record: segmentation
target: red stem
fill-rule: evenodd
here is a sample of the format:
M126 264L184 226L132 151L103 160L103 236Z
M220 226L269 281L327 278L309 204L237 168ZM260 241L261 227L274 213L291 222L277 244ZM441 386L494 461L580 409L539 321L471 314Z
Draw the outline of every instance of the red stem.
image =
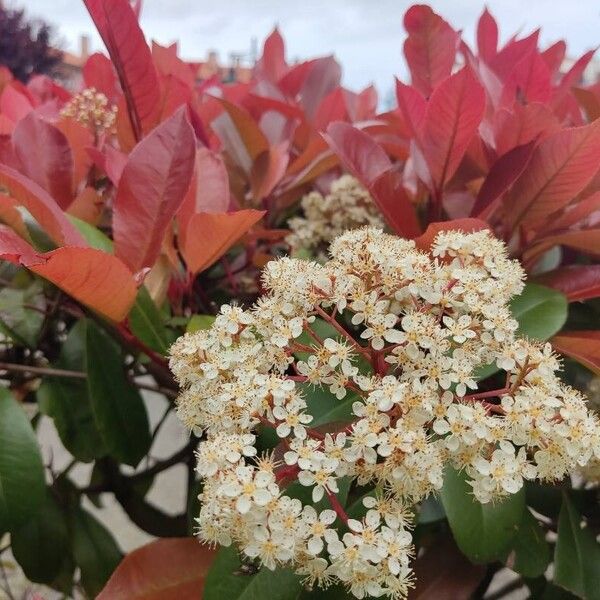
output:
M327 489L324 490L331 506L337 515L344 524L348 524L348 517L340 503L336 495L331 492Z

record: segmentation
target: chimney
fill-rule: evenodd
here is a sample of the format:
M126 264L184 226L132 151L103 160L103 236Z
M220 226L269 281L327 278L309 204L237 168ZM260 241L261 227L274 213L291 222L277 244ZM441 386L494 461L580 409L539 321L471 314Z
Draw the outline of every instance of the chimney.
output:
M90 40L89 36L84 34L80 36L80 50L81 58L84 60L88 58L90 49Z

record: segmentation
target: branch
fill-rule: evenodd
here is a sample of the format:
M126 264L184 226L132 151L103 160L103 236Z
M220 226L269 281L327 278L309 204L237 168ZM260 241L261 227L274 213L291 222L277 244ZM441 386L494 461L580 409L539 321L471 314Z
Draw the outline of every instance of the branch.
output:
M3 370L11 372L19 372L42 375L55 376L74 378L83 379L87 378L87 374L85 372L43 367L24 365L12 363L0 362L0 370Z

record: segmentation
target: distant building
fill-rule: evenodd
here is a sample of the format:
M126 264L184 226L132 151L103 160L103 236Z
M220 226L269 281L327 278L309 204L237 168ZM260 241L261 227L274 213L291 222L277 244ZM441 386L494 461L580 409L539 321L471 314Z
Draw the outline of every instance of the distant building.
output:
M232 83L237 82L246 83L250 81L255 60L251 50L250 55L230 52L228 64L220 63L217 51L211 50L204 61L191 60L186 62L193 66L196 72L196 79L199 83L216 75L222 83ZM62 60L55 72L55 79L65 87L71 91L79 90L82 85L82 68L90 54L90 38L86 35L80 35L79 53L62 51Z
M62 85L70 91L76 91L80 89L82 85L82 69L90 53L90 38L86 35L80 35L79 54L63 51L61 62L55 70L54 78Z
M228 64L220 64L217 52L212 50L207 53L207 57L205 61L188 61L197 68L196 77L197 81L204 81L216 75L222 83L232 83L236 82L245 83L249 82L252 76L253 65L244 65L244 55L232 53Z

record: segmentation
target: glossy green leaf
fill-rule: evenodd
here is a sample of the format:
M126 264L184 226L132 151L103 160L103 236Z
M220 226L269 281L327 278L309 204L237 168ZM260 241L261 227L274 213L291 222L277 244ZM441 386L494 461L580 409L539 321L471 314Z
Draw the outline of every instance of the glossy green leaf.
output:
M329 387L317 387L307 383L302 383L297 385L302 392L308 407L306 411L314 417L310 427L316 427L334 422L346 422L352 419L352 405L358 398L357 394L353 393L347 393L343 399L339 399L329 391Z
M45 377L37 393L40 410L53 419L62 443L73 456L84 463L107 454L94 417L87 384L85 380L68 377ZM82 319L73 326L64 343L58 360L54 366L61 369L76 371L84 371L86 367L85 355L86 337L86 322Z
M41 286L36 283L24 289L3 288L0 292L0 330L16 342L34 348L44 320L45 299L41 293Z
M204 330L208 329L212 326L214 322L216 317L213 315L205 315L192 315L187 325L186 330L187 333L193 333L200 330Z
M86 336L86 360L88 376L87 382L94 416L101 436L109 453L120 461L135 467L150 448L151 440L147 412L142 398L137 389L128 381L124 370L123 357L119 348L105 332L92 322L88 320Z
M45 488L43 464L40 451L35 434L25 413L6 388L0 386L0 531L14 530L36 514L44 500Z
M504 499L493 503L481 504L474 499L471 486L467 483L464 472L459 472L449 466L445 473L441 498L455 541L463 553L473 562L482 563L504 559L509 551L516 536L525 510L525 495L523 490Z
M543 574L548 566L551 557L549 544L545 539L545 532L534 517L529 510L526 510L514 541L514 549L515 555L512 567L515 571L526 577L534 578Z
M81 584L88 595L93 598L99 593L122 558L122 554L110 532L94 517L84 509L78 508L73 519L73 554L77 565L81 571Z
M566 297L560 292L538 284L528 283L520 295L512 299L510 305L512 313L519 323L518 334L543 341L548 339L562 328L567 318L568 304Z
M563 294L555 290L538 284L528 283L521 294L513 298L510 304L511 312L519 324L517 334L542 341L547 340L562 328L566 321L568 310L568 301ZM482 380L494 374L499 370L495 363L479 367L476 371L476 379Z
M12 532L11 537L11 544L12 552L27 578L31 581L38 583L51 583L58 577L63 567L64 560L69 551L69 534L65 515L52 495L50 490L46 490L44 500L34 516Z
M76 217L67 214L66 216L77 229L91 247L112 254L114 251L112 240L96 227Z
M598 600L600 596L600 544L596 541L595 536L588 528L582 526L582 518L569 498L565 493L558 521L558 536L555 548L554 561L554 583L574 593L578 596L587 600Z
M275 572L262 567L257 574L248 574L244 570L236 549L232 547L220 549L206 579L203 600L296 600L302 592L302 588L299 578L291 570L278 568Z
M150 296L145 286L140 286L135 303L132 308L129 315L129 324L133 333L143 342L152 349L164 355L166 354L169 346L169 340L165 326L163 317Z

